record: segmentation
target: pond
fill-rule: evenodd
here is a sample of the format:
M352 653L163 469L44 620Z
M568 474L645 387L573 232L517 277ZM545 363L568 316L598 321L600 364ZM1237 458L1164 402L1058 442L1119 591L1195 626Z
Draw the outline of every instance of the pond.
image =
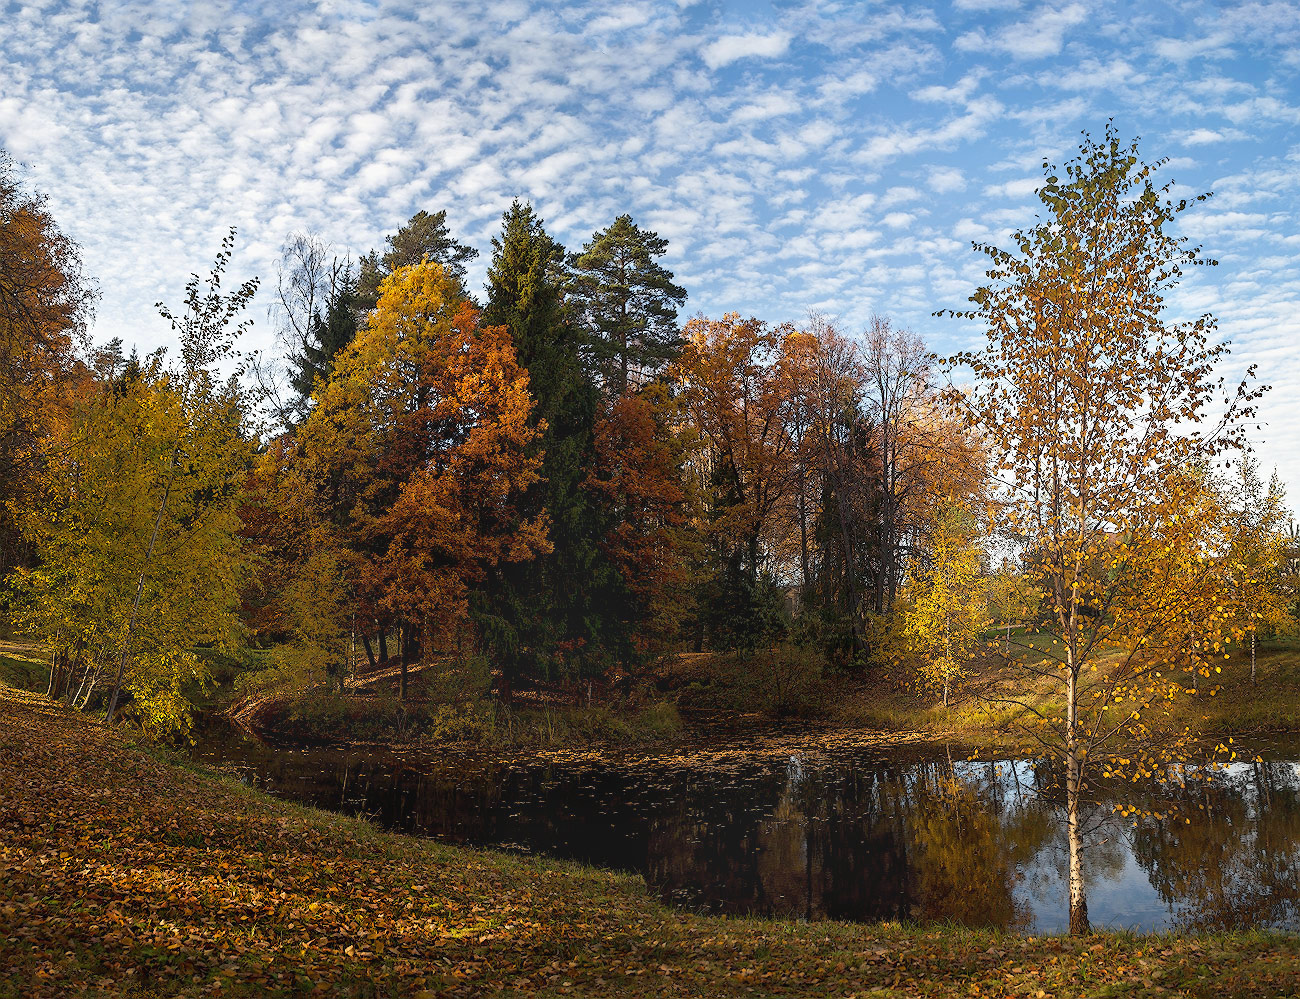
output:
M197 757L241 770L246 779L288 799L369 817L386 828L452 842L540 853L638 873L668 901L696 911L817 919L951 921L1034 933L1067 929L1064 874L1067 859L1063 814L1040 790L1051 783L1026 761L951 762L943 750L857 750L762 757L717 765L629 757L596 762L496 761L456 755L352 749L284 749L266 745L215 722L205 729L194 751ZM1165 816L1119 819L1104 800L1090 813L1085 865L1093 926L1140 930L1215 930L1258 926L1300 929L1300 765L1284 750L1266 754L1266 762L1233 764L1215 784L1169 798L1123 799Z

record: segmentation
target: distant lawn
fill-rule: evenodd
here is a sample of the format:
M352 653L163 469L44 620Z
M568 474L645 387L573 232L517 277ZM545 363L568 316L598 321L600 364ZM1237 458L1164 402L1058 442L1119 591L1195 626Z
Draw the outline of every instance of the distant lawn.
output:
M49 663L36 643L15 639L0 639L0 684L23 690L45 692L49 681Z
M958 692L947 710L934 697L911 690L904 670L880 670L865 685L837 705L831 717L836 721L876 728L931 733L934 737L995 741L997 732L1012 723L1019 709L991 698L1015 696L1048 715L1063 711L1063 696L1059 685L1005 668L995 660L977 659L971 662L966 689ZM1257 649L1256 682L1251 684L1249 645L1231 646L1227 658L1216 661L1222 672L1201 680L1199 694L1182 696L1176 701L1170 723L1210 735L1257 734L1300 731L1300 637L1260 639ZM1013 633L1011 641L1029 647L1019 653L1027 663L1041 663L1050 658L1051 637L1042 635L1026 636ZM985 639L1001 646L1001 633L990 632Z

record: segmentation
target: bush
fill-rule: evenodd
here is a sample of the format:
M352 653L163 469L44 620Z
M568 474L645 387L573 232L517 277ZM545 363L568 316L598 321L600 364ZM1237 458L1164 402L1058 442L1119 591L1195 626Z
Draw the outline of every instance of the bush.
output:
M484 744L493 741L496 728L494 713L490 706L473 703L465 704L446 704L438 705L422 728L422 738L437 742L465 742Z
M431 701L446 704L459 703L484 699L489 696L492 680L491 665L485 655L471 655L460 660L451 662L443 669L426 669L418 676L423 694Z

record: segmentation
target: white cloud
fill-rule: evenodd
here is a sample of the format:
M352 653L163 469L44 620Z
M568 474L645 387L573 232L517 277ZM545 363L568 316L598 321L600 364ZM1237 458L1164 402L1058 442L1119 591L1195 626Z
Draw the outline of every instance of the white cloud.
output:
M1023 200L1032 195L1043 183L1043 178L1040 176L1017 179L985 187L984 192L985 197Z
M944 166L936 166L929 169L926 180L927 185L934 191L940 194L945 194L966 189L967 183L961 170L954 167Z
M1154 52L1165 59L1181 64L1195 58L1223 59L1231 53L1230 36L1227 32L1217 32L1214 34L1199 38L1170 38L1166 37L1157 39L1152 46Z
M691 293L688 311L736 308L775 320L797 319L811 302L859 323L875 308L890 309L945 349L965 334L929 322L933 308L961 303L983 271L968 239L1005 244L1008 230L1032 223L1038 164L1072 156L1079 132L1113 116L1122 136L1141 134L1144 159L1177 153L1178 194L1216 190L1210 209L1187 213L1185 230L1223 260L1174 303L1186 315L1210 307L1240 344L1234 363L1264 358L1291 394L1265 403L1275 428L1300 420L1300 364L1279 354L1278 337L1300 340L1300 181L1294 51L1300 47L1300 6L1286 2L1186 8L1187 24L1148 8L968 0L937 8L808 0L744 10L643 0L614 5L594 0L469 0L458 7L401 0L379 5L286 0L273 7L156 0L89 6L90 0L50 0L6 7L1 35L0 144L23 160L104 289L96 336L122 336L146 349L171 339L150 304L178 300L187 272L204 268L228 225L241 227L233 272L273 278L277 250L288 231L313 228L355 258L418 210L447 208L454 231L484 253L469 271L470 288L480 288L501 213L515 195L531 198L555 237L574 249L624 210L671 240L668 262ZM1300 443L1270 443L1297 493L1300 488ZM250 347L272 345L260 303Z
M1074 3L1059 8L1047 7L1040 10L1027 20L1011 24L992 32L987 32L981 28L959 36L954 43L959 52L1004 53L1016 59L1040 59L1060 53L1066 31L1085 22L1089 13L1082 4Z
M787 32L780 31L768 34L757 33L725 35L706 45L701 49L701 56L706 64L714 70L743 59L770 58L783 55L790 46L791 37Z
M1191 146L1208 144L1222 141L1223 135L1219 132L1205 128L1197 128L1184 135L1181 141L1185 145Z
M977 70L966 75L952 86L931 85L914 90L911 95L916 100L926 102L949 104L965 103L975 91L985 75L984 70Z

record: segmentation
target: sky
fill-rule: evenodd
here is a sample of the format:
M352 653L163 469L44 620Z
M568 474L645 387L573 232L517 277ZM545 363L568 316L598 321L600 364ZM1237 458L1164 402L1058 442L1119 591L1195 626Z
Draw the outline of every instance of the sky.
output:
M670 240L665 262L690 293L683 315L738 313L797 323L815 309L854 331L876 312L916 331L940 354L977 344L980 330L933 313L964 306L984 272L972 240L1007 246L1011 230L1033 224L1043 161L1064 162L1085 130L1097 136L1110 118L1185 196L1212 190L1214 198L1181 216L1180 228L1220 264L1195 270L1168 302L1171 320L1212 313L1234 349L1222 373L1237 378L1252 363L1269 385L1256 452L1266 468L1276 466L1300 502L1300 2L1033 2L965 0L939 5L799 0L778 3L650 2L535 3L528 0L246 3L0 1L0 146L19 161L65 231L78 240L102 292L94 333L149 349L171 340L152 303L179 304L189 272L206 270L229 226L240 230L231 276L262 278L247 348L275 349L269 310L279 250L288 234L308 229L356 257L420 210L445 210L454 235L481 250L468 279L479 290L502 213L516 197L532 201L553 236L574 250L623 212Z

